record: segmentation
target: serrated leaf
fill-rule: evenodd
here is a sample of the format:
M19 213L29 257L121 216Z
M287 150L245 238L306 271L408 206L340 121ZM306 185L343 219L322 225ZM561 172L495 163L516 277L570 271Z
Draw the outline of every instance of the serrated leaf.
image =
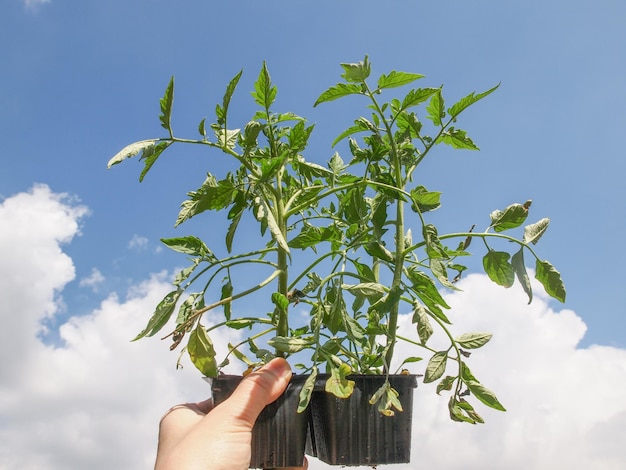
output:
M338 83L336 86L332 86L321 94L314 103L314 107L322 103L332 101L348 95L357 94L361 94L362 90L360 86L356 84L350 84Z
M476 349L481 347L485 345L491 339L493 335L491 333L479 332L474 333L466 333L461 335L454 340L461 346L468 349Z
M156 139L149 139L136 142L128 145L121 150L113 157L109 161L107 165L108 169L117 164L142 152L151 147L153 147L158 140Z
M404 98L400 107L398 111L403 111L411 107L417 106L437 94L441 90L438 88L418 88L410 91Z
M565 302L566 294L566 290L560 274L548 260L536 260L536 270L535 277L541 283L548 294L554 298L562 302Z
M356 63L340 63L341 67L344 69L344 73L341 75L347 82L358 83L365 81L369 76L371 72L371 66L368 59L368 56L366 55L363 61Z
M530 279L527 273L524 261L523 254L523 247L512 256L511 263L512 266L517 278L522 286L523 290L525 291L529 298L529 305L532 301L533 296L532 289Z
M491 280L499 285L506 287L510 287L513 285L515 278L515 273L511 265L508 260L510 256L508 253L495 251L490 249L483 258L483 266L485 271Z
M451 127L441 134L437 140L437 143L444 143L451 146L456 149L479 150L479 149L471 139L467 136L466 131Z
M429 361L425 371L424 380L423 378L424 383L430 383L440 378L444 373L446 369L447 365L448 354L447 351L439 351L434 354Z
M550 222L550 218L544 218L533 224L526 226L524 230L523 241L525 243L529 243L536 244L542 236L546 231L548 227Z
M208 377L217 377L218 372L217 365L215 358L216 354L212 342L203 327L199 325L191 332L187 346L187 350L191 360L195 367Z
M277 93L277 89L271 82L271 78L265 61L264 60L262 68L254 85L254 90L252 93L255 102L265 109L269 109L275 99Z
M482 93L476 95L474 91L468 95L460 100L448 109L448 113L451 117L455 118L464 110L473 104L495 91L500 85L500 83L492 88Z
M243 71L241 70L232 78L227 86L225 93L223 97L222 106L216 107L217 121L220 126L224 126L226 123L226 119L231 98L242 75Z
M380 76L377 83L378 89L392 88L406 85L424 77L424 75L412 73L401 72L393 70L387 75L384 74Z
M157 306L152 316L145 327L132 341L135 341L144 337L150 337L157 333L169 320L175 309L176 304L183 291L182 289L177 289L167 294Z
M431 95L431 100L427 107L427 117L432 121L435 126L442 126L442 120L445 116L444 104L444 100L441 93L441 89L437 89L437 91Z
M174 76L172 76L169 82L163 97L160 100L160 105L161 113L159 117L161 125L164 129L168 130L171 138L172 136L171 119L172 109L174 98Z
M480 401L487 406L494 409L502 411L507 411L498 400L494 393L479 383L474 381L465 382L469 389L472 394Z

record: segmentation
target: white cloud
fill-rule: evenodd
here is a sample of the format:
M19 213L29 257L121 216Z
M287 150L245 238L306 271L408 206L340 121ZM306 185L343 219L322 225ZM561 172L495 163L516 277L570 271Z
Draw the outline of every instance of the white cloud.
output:
M156 303L170 287L164 275L156 275L133 288L126 299L111 294L91 315L70 318L60 328L61 347L46 346L37 336L42 321L58 312L58 294L74 277L73 261L61 250L79 231L79 221L86 209L41 185L8 199L0 204L0 295L3 300L0 306L0 409L0 468L40 469L127 468L152 468L158 419L169 406L180 402L204 399L208 389L191 365L178 372L174 367L176 356L157 337L137 342L129 341L144 325ZM625 467L626 453L621 437L626 424L626 402L622 399L626 383L626 350L603 346L576 348L587 327L571 309L554 310L540 293L529 307L520 289L503 289L477 274L458 284L465 292L448 295L456 331L491 331L495 335L490 343L467 360L475 375L496 394L509 411L502 413L476 406L488 423L478 427L450 422L446 411L447 396L436 396L433 385L420 385L415 394L412 464L389 467L401 470L412 468L463 469L494 468L542 470L556 468L607 470ZM400 324L404 332L414 329L407 315ZM311 459L312 470L329 467ZM233 338L217 337L220 349ZM418 372L426 363L415 363L413 368ZM400 354L409 347L402 344Z
M23 0L23 2L26 8L31 10L35 9L39 6L50 2L50 0Z
M140 251L141 250L143 250L147 248L149 242L148 238L134 234L128 244L128 248Z
M79 287L90 287L94 293L98 291L98 286L104 282L105 278L100 271L96 268L92 268L92 270L89 276L82 278L79 282Z

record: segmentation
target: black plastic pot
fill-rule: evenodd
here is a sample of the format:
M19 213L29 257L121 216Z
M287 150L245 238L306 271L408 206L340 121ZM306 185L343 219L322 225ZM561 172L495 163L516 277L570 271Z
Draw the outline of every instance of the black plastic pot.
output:
M323 390L327 376L319 376L311 401L312 424L306 453L318 458L327 464L349 466L406 463L410 462L413 389L417 387L416 375L397 375L389 376L390 384L398 393L403 410L390 417L382 415L375 406L369 404L370 397L384 384L385 376L355 375L347 378L355 381L354 392L348 399L341 399Z
M261 468L265 469L287 467L298 467L303 465L307 435L310 418L310 406L304 413L297 413L300 391L307 377L294 375L284 393L274 402L266 406L257 419L252 434L252 452L250 468ZM242 376L223 375L211 380L211 386L214 403L217 405L227 399L242 380Z

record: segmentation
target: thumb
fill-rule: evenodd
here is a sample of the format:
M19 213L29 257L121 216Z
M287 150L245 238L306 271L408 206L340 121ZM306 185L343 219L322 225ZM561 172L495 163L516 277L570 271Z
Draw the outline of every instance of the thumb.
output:
M246 425L252 428L258 416L265 406L274 401L283 393L290 381L292 374L290 367L286 360L282 358L275 358L263 367L244 378L229 398L222 405L227 405L233 415Z

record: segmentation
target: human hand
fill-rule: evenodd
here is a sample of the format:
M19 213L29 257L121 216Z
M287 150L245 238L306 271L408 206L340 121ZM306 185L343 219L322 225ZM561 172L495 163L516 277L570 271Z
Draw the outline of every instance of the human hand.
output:
M155 470L248 470L250 461L252 429L259 414L266 405L276 400L287 387L292 374L288 363L283 358L276 358L260 369L250 374L242 381L229 398L214 408L211 399L198 403L179 405L172 409L161 419ZM308 465L305 459L305 466L301 469L306 469Z

